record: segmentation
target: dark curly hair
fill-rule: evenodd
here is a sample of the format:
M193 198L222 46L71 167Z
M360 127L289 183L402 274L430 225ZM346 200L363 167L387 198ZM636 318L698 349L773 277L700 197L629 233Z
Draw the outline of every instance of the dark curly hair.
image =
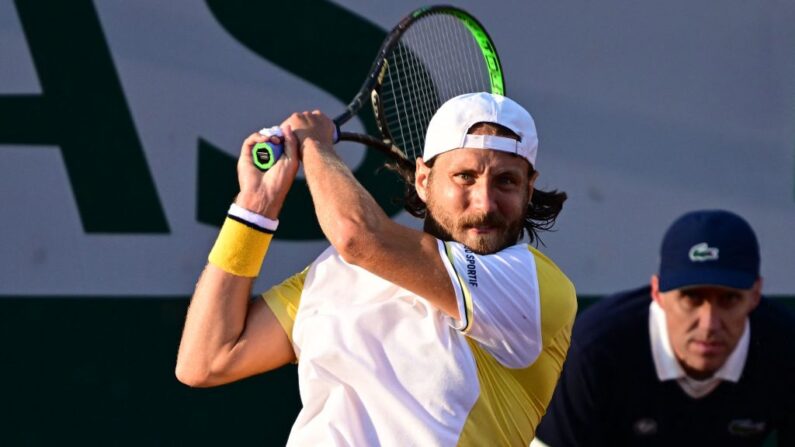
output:
M540 231L551 231L567 197L567 193L556 190L546 191L538 189L534 189L531 200L527 208L523 225L523 230L519 237L524 236L524 231L528 233L529 242L537 244L541 241L539 235ZM405 186L404 195L402 201L403 207L413 216L424 219L427 214L427 207L425 202L420 199L415 188L415 171L409 164L393 162L388 162L386 167L395 172L403 179ZM506 127L492 123L478 123L469 128L469 133L479 132L483 134L496 135L519 140L519 136ZM534 167L529 165L528 178L532 178L535 172ZM432 168L435 161L435 158L425 164Z

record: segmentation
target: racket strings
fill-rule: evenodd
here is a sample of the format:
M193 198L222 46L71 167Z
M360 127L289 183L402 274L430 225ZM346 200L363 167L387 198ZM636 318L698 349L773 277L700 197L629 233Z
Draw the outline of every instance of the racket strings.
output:
M464 23L455 16L444 13L428 14L416 22L404 33L397 46L387 60L387 69L380 93L381 113L389 135L395 145L402 149L412 163L416 157L422 155L426 130L431 117L446 100L464 93L492 90L488 67L480 46Z
M401 137L404 142L413 143L415 136L422 132L421 120L423 105L427 88L423 88L423 83L427 84L425 77L421 70L421 63L415 59L416 57L406 46L400 45L397 50L395 59L400 67L405 67L406 77L397 77L400 81L400 86L407 91L405 96L408 100L407 104L415 104L417 113L409 114L403 114L402 121L407 127L405 133L401 128Z

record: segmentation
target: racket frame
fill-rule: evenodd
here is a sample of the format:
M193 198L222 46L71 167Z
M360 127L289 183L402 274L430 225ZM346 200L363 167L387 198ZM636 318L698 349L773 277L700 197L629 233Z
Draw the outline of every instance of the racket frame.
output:
M417 9L406 16L392 29L382 43L368 75L357 93L347 105L344 111L332 119L336 127L334 141L350 141L357 142L380 151L395 161L404 169L414 170L414 160L409 160L404 151L393 143L385 122L380 93L387 67L388 57L398 45L401 37L412 24L431 14L448 14L460 20L471 34L478 46L485 61L492 93L505 95L504 79L499 57L490 37L480 22L468 12L454 6L446 5L434 5ZM367 134L340 131L341 126L355 116L369 100L382 138L378 138ZM262 171L268 170L278 158L270 143L264 142L254 146L252 156L255 166ZM259 152L268 151L267 163L260 162Z
M393 144L383 118L383 110L380 98L380 92L387 66L388 57L397 46L402 36L411 25L426 16L433 14L447 14L455 17L463 23L481 50L488 73L492 93L505 95L505 84L499 56L489 35L483 26L474 16L459 8L448 5L435 5L417 9L406 16L393 28L384 40L370 69L369 73L358 92L346 107L344 112L332 119L338 130L339 141L354 141L381 151L400 163L413 169L413 161L409 161L403 150ZM370 135L339 131L340 127L359 112L369 98L382 139Z

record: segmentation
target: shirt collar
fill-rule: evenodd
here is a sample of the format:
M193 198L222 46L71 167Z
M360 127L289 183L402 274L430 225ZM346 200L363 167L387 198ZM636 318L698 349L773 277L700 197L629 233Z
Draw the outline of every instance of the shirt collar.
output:
M701 383L708 387L711 383L723 380L734 382L739 381L747 356L750 340L750 324L746 317L743 334L737 345L724 364L711 378L704 381L696 381L687 376L675 356L669 340L664 310L652 299L649 315L649 326L652 352L657 376L660 381L686 379L691 385ZM710 390L715 389L713 385Z

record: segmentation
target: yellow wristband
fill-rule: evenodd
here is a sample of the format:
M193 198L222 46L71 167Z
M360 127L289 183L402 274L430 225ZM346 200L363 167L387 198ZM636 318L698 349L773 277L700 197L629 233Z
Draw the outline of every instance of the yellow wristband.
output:
M227 216L219 235L208 257L210 263L231 274L247 277L257 277L272 238L272 234L258 230Z

